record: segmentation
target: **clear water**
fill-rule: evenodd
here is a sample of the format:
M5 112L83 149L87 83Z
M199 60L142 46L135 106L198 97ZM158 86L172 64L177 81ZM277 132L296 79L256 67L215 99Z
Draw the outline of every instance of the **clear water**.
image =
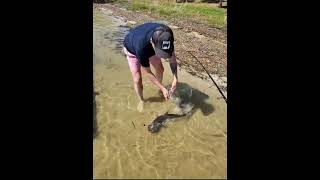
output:
M176 106L172 100L164 102L162 97L158 94L158 89L143 75L144 96L147 101L141 114L137 110L138 99L133 87L131 74L126 59L120 52L123 38L127 31L122 22L112 17L108 11L98 11L94 10L93 39L94 85L95 91L100 94L95 96L96 104L96 112L94 122L97 128L97 132L93 142L93 178L227 178L227 106L214 87L209 83L194 77L183 71L179 70L179 92L185 100L195 105L190 117L183 117L167 123L167 128L162 128L157 134L150 134L147 129L147 125L151 123L156 117L168 111L173 112ZM168 63L163 62L165 67L164 84L171 85L172 77ZM192 95L187 94L192 90Z

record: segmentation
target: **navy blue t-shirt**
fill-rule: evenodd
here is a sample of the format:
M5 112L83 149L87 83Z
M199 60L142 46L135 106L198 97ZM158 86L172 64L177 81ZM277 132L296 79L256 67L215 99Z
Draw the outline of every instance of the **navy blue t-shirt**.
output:
M163 24L155 23L147 23L140 25L131 30L126 36L124 41L124 45L127 50L132 54L134 54L137 58L140 64L144 67L148 67L150 66L149 62L149 58L154 55L155 55L155 52L150 42L153 32L156 28L160 26L164 26Z

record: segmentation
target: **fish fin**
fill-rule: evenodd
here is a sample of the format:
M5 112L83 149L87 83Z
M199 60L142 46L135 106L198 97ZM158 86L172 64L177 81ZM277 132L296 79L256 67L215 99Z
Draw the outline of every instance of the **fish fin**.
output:
M167 112L163 115L168 115L168 110Z

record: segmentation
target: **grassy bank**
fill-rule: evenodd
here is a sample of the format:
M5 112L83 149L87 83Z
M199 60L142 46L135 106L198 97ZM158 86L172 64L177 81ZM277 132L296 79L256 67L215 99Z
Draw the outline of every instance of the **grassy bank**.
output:
M187 18L196 21L200 21L214 27L221 27L226 25L225 17L227 12L226 9L224 9L212 6L208 6L208 4L204 3L176 3L175 0L133 0L129 1L123 0L115 0L116 3L121 3L122 5L126 4L127 8L135 11L150 12L161 17L170 18L176 17L179 18Z

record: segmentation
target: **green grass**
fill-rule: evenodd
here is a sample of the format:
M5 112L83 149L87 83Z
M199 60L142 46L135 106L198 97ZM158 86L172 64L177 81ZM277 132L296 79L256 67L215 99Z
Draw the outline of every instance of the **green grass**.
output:
M131 10L138 11L150 12L163 17L170 18L174 17L181 18L185 18L192 19L196 21L200 21L208 24L211 26L216 26L221 27L227 24L224 20L226 13L226 9L219 8L210 6L206 6L206 4L190 3L175 3L174 1L169 3L165 0L132 0L132 4L128 4L128 8Z

